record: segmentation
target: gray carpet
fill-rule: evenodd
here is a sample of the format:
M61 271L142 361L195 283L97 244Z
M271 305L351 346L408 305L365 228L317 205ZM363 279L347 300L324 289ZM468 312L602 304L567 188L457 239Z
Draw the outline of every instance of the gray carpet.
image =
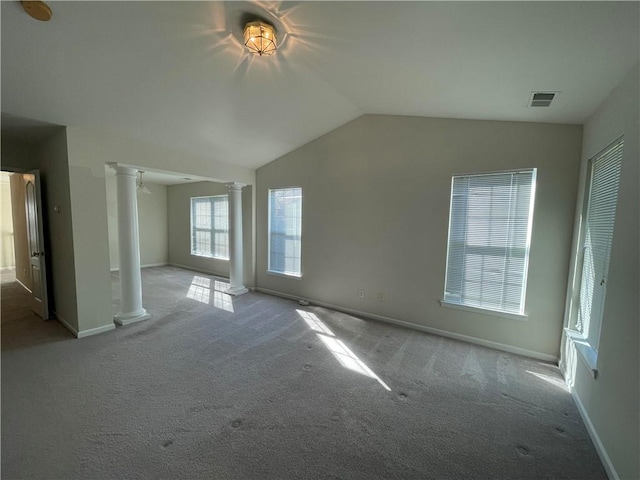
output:
M43 321L25 312L14 283L2 286L2 478L91 479L114 478L316 479L539 478L603 479L607 477L556 366L527 358L362 319L317 307L300 307L294 302L254 292L234 299L216 292L212 277L167 266L143 270L144 301L153 319L77 341L56 321Z

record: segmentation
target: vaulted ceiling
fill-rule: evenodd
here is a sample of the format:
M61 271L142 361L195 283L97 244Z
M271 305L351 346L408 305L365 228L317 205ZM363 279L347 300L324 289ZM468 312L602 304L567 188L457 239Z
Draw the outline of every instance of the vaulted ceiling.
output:
M254 169L363 114L380 114L581 124L639 60L639 2L357 2L49 2L54 14L50 23L39 22L26 15L18 1L1 4L2 119L18 117L60 125L98 127L220 161ZM242 23L255 17L275 23L281 44L274 57L258 57L248 54L242 44ZM550 108L533 108L526 106L532 91L559 91Z

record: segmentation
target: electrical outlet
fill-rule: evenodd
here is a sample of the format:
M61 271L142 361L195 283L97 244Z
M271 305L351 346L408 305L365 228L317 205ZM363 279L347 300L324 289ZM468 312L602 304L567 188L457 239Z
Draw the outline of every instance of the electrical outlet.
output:
M365 291L363 289L359 289L358 292L358 297L361 298L365 298Z
M377 293L377 295L376 297L378 302L384 302L384 294L382 293Z

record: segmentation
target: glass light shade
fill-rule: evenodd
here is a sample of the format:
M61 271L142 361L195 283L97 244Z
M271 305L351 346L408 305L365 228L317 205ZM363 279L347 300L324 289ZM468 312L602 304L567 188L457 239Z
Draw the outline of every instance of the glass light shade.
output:
M137 183L137 187L136 189L138 193L147 194L151 194L151 192L147 186L143 184L143 171L139 171L139 179Z
M244 29L244 43L251 53L261 55L272 55L275 51L277 47L277 39L274 27L262 21L256 21L247 23Z

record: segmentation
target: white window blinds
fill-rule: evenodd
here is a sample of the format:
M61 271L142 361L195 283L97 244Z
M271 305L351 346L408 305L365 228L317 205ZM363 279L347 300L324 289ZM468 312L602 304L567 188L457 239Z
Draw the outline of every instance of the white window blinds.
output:
M536 169L518 171L456 176L452 180L451 203L444 302L508 313L524 314L526 282L535 190Z
M583 251L582 274L580 289L580 300L576 328L587 340L590 346L597 353L605 298L607 278L613 236L622 159L623 140L620 139L590 162L590 172L589 177L586 214L583 229Z
M269 258L268 271L295 276L301 276L302 190L299 186L294 188L274 189L269 190Z
M222 196L196 197L191 198L191 255L211 257L222 259L229 259L229 239L228 198L227 194Z

